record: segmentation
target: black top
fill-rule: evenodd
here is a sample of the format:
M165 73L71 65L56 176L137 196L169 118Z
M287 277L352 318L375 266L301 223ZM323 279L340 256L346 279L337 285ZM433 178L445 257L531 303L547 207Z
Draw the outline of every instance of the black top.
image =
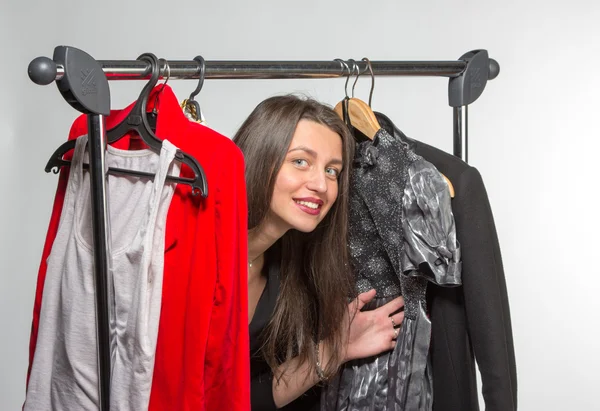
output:
M274 311L279 291L279 268L277 263L266 263L262 273L267 275L267 283L259 300L253 317L249 326L250 348L251 394L251 403L252 411L269 411L277 409L274 402L272 389L273 377L271 370L260 352L260 348L262 344L262 333L269 321ZM299 398L281 409L287 411L319 411L320 388L315 387Z

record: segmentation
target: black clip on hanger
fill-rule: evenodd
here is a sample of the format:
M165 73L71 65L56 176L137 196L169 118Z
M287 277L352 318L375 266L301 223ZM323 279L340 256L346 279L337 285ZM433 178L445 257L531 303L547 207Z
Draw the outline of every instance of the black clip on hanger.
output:
M200 67L199 80L196 88L190 95L186 101L186 106L190 105L193 107L190 111L195 113L196 117L196 121L201 119L201 111L199 103L194 99L200 92L203 86L204 81L205 77L206 65L205 61L203 57L199 55L194 58L193 60L199 63Z
M155 93L154 102L152 110L148 115L148 120L150 128L154 133L156 130L157 121L158 113L158 104L160 97L166 86L170 78L171 73L169 64L167 60L163 58L159 59L159 63L164 62L165 63L166 77L165 81L159 91Z
M152 71L150 80L143 89L136 103L125 119L107 132L108 143L114 143L131 131L135 131L149 147L156 152L160 152L163 143L152 131L149 124L146 109L147 103L150 93L158 81L160 74L160 68L158 58L151 53L144 53L137 59L150 62ZM188 154L178 149L174 158L190 167L195 174L194 178L167 176L166 180L192 186L192 195L200 195L205 199L208 194L208 188L207 179L203 169L196 159ZM52 155L45 168L46 173L52 171L56 174L62 166L70 166L71 162L63 159L64 155L75 147L76 140L69 140L60 146ZM145 172L109 167L108 172L112 174L131 175L143 177L154 178L154 174ZM86 163L83 168L88 168Z

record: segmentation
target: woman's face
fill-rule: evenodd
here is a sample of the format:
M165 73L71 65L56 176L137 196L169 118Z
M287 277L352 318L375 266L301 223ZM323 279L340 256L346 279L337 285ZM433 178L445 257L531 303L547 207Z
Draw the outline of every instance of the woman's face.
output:
M270 221L276 224L284 232L290 229L296 229L302 232L312 232L326 215L336 200L338 192L338 177L342 170L342 141L339 135L324 125L308 120L301 120L298 124L284 161L276 179L270 210Z

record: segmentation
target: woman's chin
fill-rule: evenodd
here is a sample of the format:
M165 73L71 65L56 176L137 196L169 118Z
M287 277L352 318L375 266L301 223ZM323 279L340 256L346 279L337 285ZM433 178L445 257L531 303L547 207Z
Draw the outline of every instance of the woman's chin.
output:
M313 232L316 228L318 224L313 222L312 223L308 223L296 224L293 225L293 229L303 233L309 233Z

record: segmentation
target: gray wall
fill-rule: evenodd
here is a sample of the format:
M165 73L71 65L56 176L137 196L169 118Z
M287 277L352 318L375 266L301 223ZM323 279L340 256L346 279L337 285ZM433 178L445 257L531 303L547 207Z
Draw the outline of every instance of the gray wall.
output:
M51 56L55 45L65 44L80 47L98 59L133 59L147 50L167 59L191 59L199 53L207 59L323 59L368 57L374 60L454 60L470 49L485 48L501 63L501 74L470 109L470 163L480 169L487 186L501 240L511 304L518 365L520 410L594 410L600 363L598 352L598 299L594 298L599 276L597 152L600 148L598 127L600 80L597 71L600 61L600 4L592 1L419 1L317 1L291 2L268 0L249 2L231 0L162 2L122 1L89 2L60 0L53 2L3 0L0 15L0 36L2 91L0 95L0 230L0 409L17 410L23 401L33 298L39 263L57 180L56 175L44 173L43 166L54 149L65 139L76 112L62 99L55 86L39 87L30 82L25 71L30 60L39 55ZM447 80L439 78L377 78L372 107L389 115L407 134L451 152L452 148L452 116L446 100ZM230 137L259 100L280 92L302 91L333 105L343 97L343 79L326 80L248 81L207 81L199 98L210 126ZM142 82L112 82L112 108L121 108L135 99L142 87ZM195 86L194 81L172 81L176 94L183 99ZM357 85L357 95L367 100L370 81L365 77Z

